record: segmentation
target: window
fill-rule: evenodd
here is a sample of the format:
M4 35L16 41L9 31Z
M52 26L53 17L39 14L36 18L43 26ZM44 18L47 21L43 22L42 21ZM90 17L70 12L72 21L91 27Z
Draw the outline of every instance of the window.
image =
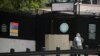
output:
M97 4L97 0L82 0L82 3L85 4Z
M100 1L98 0L80 0L83 4L98 4L96 3ZM57 2L74 2L75 0L47 0L50 2L48 3ZM79 0L76 0L77 1Z
M75 0L47 0L50 2L48 3L57 2L73 2Z

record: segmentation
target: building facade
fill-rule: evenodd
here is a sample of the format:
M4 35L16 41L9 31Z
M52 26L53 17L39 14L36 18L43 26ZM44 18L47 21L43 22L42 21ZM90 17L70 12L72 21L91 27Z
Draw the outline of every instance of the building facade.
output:
M81 3L86 4L100 4L100 0L81 0L80 1ZM52 2L74 2L75 0L47 0L51 3ZM77 0L75 1L79 1L80 0Z

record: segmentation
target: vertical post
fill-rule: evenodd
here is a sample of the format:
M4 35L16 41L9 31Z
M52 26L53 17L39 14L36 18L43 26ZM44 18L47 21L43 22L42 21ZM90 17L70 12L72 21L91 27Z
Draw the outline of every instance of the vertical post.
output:
M78 0L77 3L78 3L77 6L78 11L78 15L80 15L80 0Z
M88 45L85 45L85 48L88 49ZM88 54L85 54L85 56L88 56Z
M90 0L90 3L93 4L93 0Z
M10 53L12 54L16 51L12 48L10 50ZM15 55L11 55L12 56L16 56ZM9 56L10 55L6 55Z
M75 0L74 3L74 8L73 9L74 15L77 15L77 1Z
M56 55L56 56L60 56L60 52L58 51L60 51L60 47L56 47L57 54Z
M43 53L45 50L45 47L43 47L42 50ZM41 56L45 56L45 54L43 54L45 53L41 54Z

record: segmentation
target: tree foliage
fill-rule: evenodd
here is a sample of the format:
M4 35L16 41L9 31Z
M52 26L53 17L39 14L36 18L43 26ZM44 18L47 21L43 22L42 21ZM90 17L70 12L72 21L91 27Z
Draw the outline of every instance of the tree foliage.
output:
M21 11L27 10L36 9L42 7L43 7L43 6L46 1L47 0L0 0L0 9L7 10L23 10Z

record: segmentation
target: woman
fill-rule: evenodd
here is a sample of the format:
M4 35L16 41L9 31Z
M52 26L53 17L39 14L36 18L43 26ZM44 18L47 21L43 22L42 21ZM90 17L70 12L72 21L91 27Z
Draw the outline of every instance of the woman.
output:
M80 35L80 33L77 33L76 36L73 41L73 47L76 49L83 49L83 47L82 42L83 44L83 39Z

